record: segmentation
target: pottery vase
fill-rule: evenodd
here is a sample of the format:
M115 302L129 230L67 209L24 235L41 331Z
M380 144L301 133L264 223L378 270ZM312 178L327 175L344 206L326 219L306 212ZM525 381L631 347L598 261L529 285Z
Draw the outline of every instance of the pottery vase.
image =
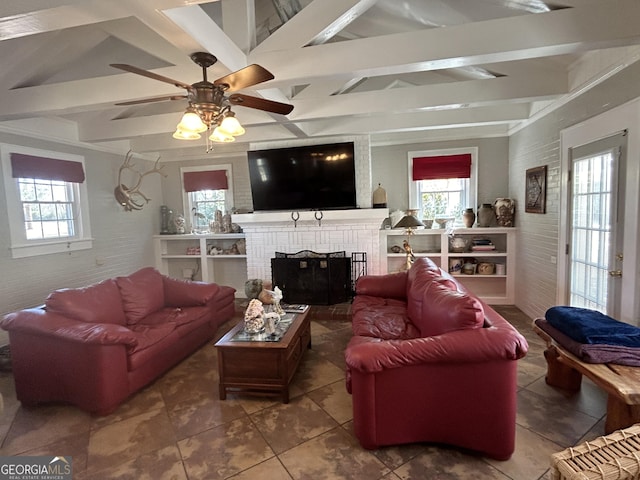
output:
M515 203L514 199L504 198L497 198L494 204L495 208L495 213L497 224L501 227L514 227Z
M463 223L464 224L466 228L471 228L476 220L476 216L472 208L466 208L462 215Z
M492 222L495 217L493 206L486 203L481 205L478 209L477 220L477 227L490 227Z

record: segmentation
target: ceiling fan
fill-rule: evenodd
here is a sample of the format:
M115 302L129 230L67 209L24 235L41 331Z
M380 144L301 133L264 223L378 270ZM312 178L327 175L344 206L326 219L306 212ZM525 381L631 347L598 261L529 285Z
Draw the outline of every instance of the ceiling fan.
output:
M233 141L234 137L244 132L231 109L232 104L284 115L293 111L293 105L282 103L240 93L226 94L268 81L274 78L273 74L259 65L253 64L210 82L207 78L207 68L216 63L218 58L207 52L197 52L190 55L191 60L202 68L203 80L190 85L128 64L110 64L110 66L129 72L167 83L186 90L186 94L157 97L118 103L116 105L131 105L161 101L187 99L189 105L182 120L178 125L173 137L183 139L193 139L200 138L200 133L217 125L210 139L216 141ZM230 126L221 127L233 123L236 129Z

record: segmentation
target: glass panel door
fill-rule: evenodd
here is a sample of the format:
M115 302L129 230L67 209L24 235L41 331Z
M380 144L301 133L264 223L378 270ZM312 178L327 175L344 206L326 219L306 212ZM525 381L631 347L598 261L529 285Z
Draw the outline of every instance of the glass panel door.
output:
M622 237L617 219L618 209L618 185L619 147L611 147L598 151L596 147L612 143L610 138L573 151L571 191L571 219L569 252L569 305L596 310L615 317L618 313L619 301L617 293L619 281L621 274L619 262L622 258L622 253L617 244L617 239ZM577 156L582 152L585 156ZM586 153L590 149L593 153Z

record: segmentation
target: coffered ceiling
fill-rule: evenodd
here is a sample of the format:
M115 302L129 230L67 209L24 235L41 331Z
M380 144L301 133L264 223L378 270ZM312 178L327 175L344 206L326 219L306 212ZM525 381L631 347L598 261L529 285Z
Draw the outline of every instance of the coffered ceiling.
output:
M7 131L31 130L113 148L174 157L204 152L204 140L185 142L171 137L186 105L186 99L117 107L120 102L185 93L177 87L110 67L111 62L129 64L190 84L201 80L201 69L188 58L195 51L209 51L219 59L208 71L210 81L256 62L271 71L276 78L241 92L294 105L293 112L284 116L237 106L233 110L248 132L234 144L216 146L217 151L246 149L248 142L360 134L370 134L373 142L504 135L540 110L620 68L620 61L636 61L640 50L640 1L632 0L380 0L3 0L0 5L0 129Z

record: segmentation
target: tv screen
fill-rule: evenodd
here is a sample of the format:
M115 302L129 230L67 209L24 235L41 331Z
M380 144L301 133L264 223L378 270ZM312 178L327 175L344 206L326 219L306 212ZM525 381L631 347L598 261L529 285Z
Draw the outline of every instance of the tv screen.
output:
M248 160L254 211L301 210L320 210L356 208L356 198L354 152L353 142L307 146L277 149L248 151Z

